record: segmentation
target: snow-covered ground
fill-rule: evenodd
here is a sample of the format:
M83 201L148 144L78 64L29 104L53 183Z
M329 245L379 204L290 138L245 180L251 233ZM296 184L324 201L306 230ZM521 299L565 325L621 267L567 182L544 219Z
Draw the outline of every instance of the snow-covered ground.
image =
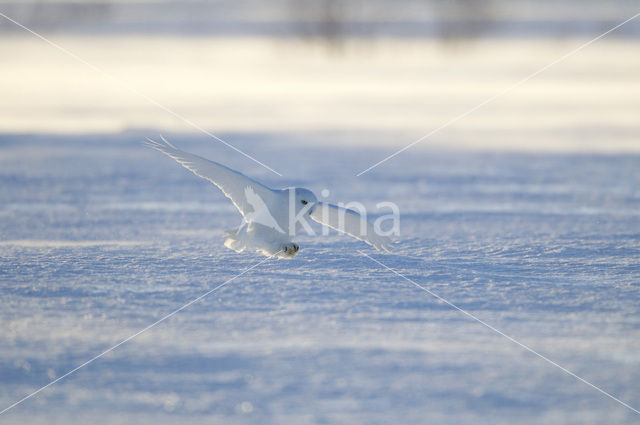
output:
M60 50L0 17L0 411L25 396L249 268L254 269L1 415L0 424L472 424L569 424L638 423L640 415L387 270L368 255L636 409L640 409L640 50L637 19L558 63L513 91L505 90L637 12L632 1L494 1L475 10L476 2L336 2L309 2L300 10L298 2L178 1L88 2L0 0L0 11L41 32ZM239 224L239 214L216 188L140 142L161 132L183 148L224 163L274 187L296 185L330 192L329 201L360 201L375 213L378 201L394 201L401 210L401 235L395 253L381 254L342 234L298 238L302 250L294 260L267 260L253 253L238 254L223 247L223 231ZM400 148L501 92L502 96L361 177L355 175ZM323 38L322 5L344 6L342 27ZM283 174L277 176L193 128L209 130Z
M0 423L21 424L117 423L322 424L446 424L573 424L638 423L639 415L408 283L359 253L358 249L368 254L632 406L640 408L640 157L633 154L551 154L414 148L360 177L353 175L390 153L390 148L357 147L366 134L333 132L331 147L299 135L272 132L222 134L224 138L284 174L282 179L205 136L170 135L181 147L222 162L272 186L301 185L314 190L331 189L331 201L396 202L401 210L401 237L395 254L381 255L349 237L300 237L301 251L293 261L270 260L117 349L0 416ZM0 146L0 410L263 259L255 254L237 254L222 247L223 230L238 224L239 215L221 193L169 159L139 144L146 132L111 135L67 136L2 135Z
M303 142L313 138L324 145L342 146L343 140L331 136L330 131L358 132L362 137L349 138L349 145L402 147L501 92L587 42L588 38L513 40L483 39L448 45L429 39L347 39L341 53L329 53L320 45L291 39L148 36L87 36L51 35L50 39L98 69L94 70L28 33L4 38L0 44L0 58L7 58L0 67L0 133L103 133L139 129L174 132L198 131L183 120L160 108L154 101L198 126L214 132L299 132ZM515 150L640 152L640 40L620 39L613 34L550 67L535 78L487 104L430 138L429 144ZM379 137L379 132L394 133Z

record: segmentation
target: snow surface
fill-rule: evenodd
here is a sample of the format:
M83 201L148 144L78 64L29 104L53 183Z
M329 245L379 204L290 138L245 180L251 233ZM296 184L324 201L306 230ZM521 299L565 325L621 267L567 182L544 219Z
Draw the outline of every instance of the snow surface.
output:
M375 210L375 203L390 200L400 205L402 239L396 254L382 255L346 236L300 237L301 252L292 261L268 261L171 318L0 416L0 424L124 423L317 424L445 424L572 424L639 423L640 416L390 273L357 252L365 252L633 406L640 408L640 156L631 154L536 154L412 149L359 178L354 175L391 152L382 148L347 148L356 134L331 135L345 140L342 148L304 143L285 134L236 134L224 134L225 139L284 174L282 179L214 141L200 136L169 136L182 147L226 164L272 186L304 185L316 192L331 189L330 201L361 201ZM216 188L139 143L147 134L126 133L112 136L0 136L0 410L263 259L255 254L237 254L223 247L223 230L239 224L238 213Z
M343 54L330 55L321 46L290 39L147 36L98 36L52 35L52 40L99 69L99 73L28 33L1 39L0 57L12 58L0 65L0 133L66 134L113 133L134 129L154 129L153 134L199 131L143 97L148 96L175 113L214 133L259 133L298 132L300 140L342 147L346 141L330 132L358 132L346 142L353 147L381 146L392 151L403 147L493 97L587 42L588 38L513 40L476 40L456 47L431 40L351 39L345 42ZM547 69L535 78L478 109L431 137L429 143L446 147L487 148L498 150L569 152L640 152L640 40L625 40L608 37Z

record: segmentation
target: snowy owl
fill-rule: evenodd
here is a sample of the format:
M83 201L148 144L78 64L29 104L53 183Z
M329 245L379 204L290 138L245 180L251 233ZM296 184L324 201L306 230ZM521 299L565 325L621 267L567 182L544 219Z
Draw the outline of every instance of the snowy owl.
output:
M365 242L382 251L389 251L391 241L389 237L377 234L373 225L355 211L331 204L319 202L312 191L302 188L272 189L242 174L223 165L181 150L162 138L163 143L149 139L144 144L169 156L198 176L208 180L219 188L232 202L244 218L239 228L227 231L225 246L238 252L248 249L254 250L268 256L276 256L282 258L292 258L299 252L299 246L291 240L306 224L305 219L310 218L320 223Z

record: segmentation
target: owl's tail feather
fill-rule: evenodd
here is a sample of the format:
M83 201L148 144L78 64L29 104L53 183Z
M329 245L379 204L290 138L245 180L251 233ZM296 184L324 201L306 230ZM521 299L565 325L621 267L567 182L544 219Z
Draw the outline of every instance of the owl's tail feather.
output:
M248 249L257 251L267 256L279 255L282 250L283 242L272 239L260 233L260 230L255 228L255 226L248 226L244 224L237 228L228 230L225 234L227 238L224 243L226 247L237 252L242 252ZM269 234L276 232L269 229Z
M240 226L240 227L226 231L225 235L227 238L224 243L226 247L233 250L237 252L243 252L248 246L247 234L244 230L245 226Z

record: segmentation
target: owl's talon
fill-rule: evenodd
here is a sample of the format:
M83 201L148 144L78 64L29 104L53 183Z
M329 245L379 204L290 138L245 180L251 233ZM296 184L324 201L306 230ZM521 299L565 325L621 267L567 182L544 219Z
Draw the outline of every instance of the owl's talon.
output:
M291 258L295 256L299 250L299 246L297 244L291 243L289 244L283 245L282 250L282 256Z

